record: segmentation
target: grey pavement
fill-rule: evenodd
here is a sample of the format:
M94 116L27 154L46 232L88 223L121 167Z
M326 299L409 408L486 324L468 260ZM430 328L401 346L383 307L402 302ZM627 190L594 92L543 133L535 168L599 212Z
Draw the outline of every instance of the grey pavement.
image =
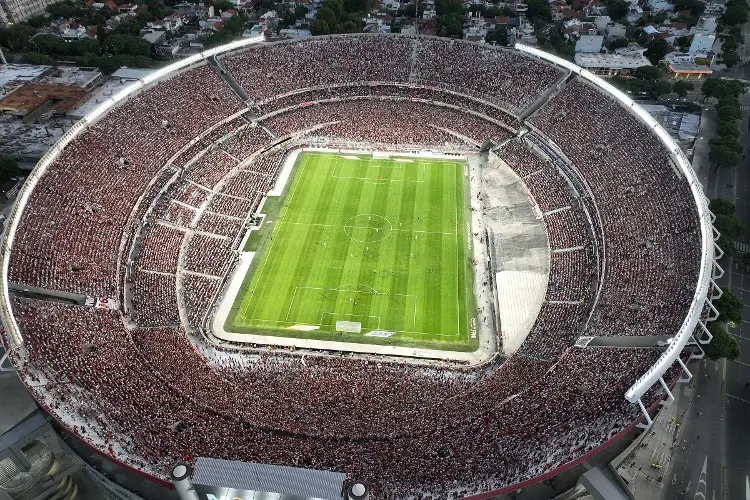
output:
M676 422L681 424L668 464L664 469L661 499L720 500L750 500L750 427L747 416L750 411L750 378L750 321L746 319L730 331L738 340L740 347L740 357L734 361L722 360L718 362L706 360L688 365L694 376L691 387L677 391ZM723 197L735 203L738 217L745 227L750 227L750 211L748 207L748 191L747 154L750 149L750 136L748 132L748 108L744 106L740 140L745 151L738 167L715 170L709 165L707 145L713 126L714 113L704 107L703 116L707 119L702 122L695 148L694 167L705 187L708 198ZM719 287L731 289L744 303L750 305L750 267L742 263L742 254L735 259L724 258L720 264L727 273L718 281ZM750 68L733 68L735 77L744 77L746 72L750 75ZM741 105L750 106L750 94L741 96ZM750 37L746 33L746 49L750 54ZM742 243L750 244L750 233L743 238ZM745 309L745 318L750 318L750 308Z

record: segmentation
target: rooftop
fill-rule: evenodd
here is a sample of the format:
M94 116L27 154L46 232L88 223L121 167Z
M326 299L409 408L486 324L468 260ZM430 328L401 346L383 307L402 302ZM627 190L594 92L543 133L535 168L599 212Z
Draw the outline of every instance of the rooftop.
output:
M104 101L122 90L126 87L133 84L133 81L137 79L115 78L113 77L88 95L88 99L82 103L75 109L68 112L68 116L74 118L81 118L85 116L95 109L100 104ZM124 70L121 68L118 72Z
M667 54L664 59L667 62L669 70L675 73L700 74L705 74L709 75L713 72L709 66L698 65L694 61L692 56L687 56L672 54Z
M9 90L11 90L21 84L33 81L52 68L52 66L31 65L17 64L5 64L0 66L0 88L3 94Z
M39 157L51 147L64 133L63 127L68 127L72 125L68 120L61 120L40 124L26 124L17 118L6 114L0 121L0 154L35 157Z
M650 61L642 54L626 55L616 54L582 53L575 53L575 63L585 68L614 69L612 70L627 69L633 69L644 66L651 66Z
M86 98L86 92L76 86L47 83L28 83L8 94L0 102L0 111L9 111L18 114L25 115L46 103L51 102L50 109L54 109L58 113L65 113L69 110L74 108Z
M94 80L102 76L101 72L97 69L92 68L70 67L57 67L47 75L37 80L40 83L47 83L78 86L83 88L87 86Z

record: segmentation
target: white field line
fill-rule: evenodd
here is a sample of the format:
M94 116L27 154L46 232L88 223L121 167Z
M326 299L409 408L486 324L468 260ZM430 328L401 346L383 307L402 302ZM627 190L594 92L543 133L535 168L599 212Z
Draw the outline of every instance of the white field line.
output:
M275 241L273 238L273 234L275 233L279 223L282 222L282 218L284 210L283 204L279 212L276 225L272 232L271 241L267 249L264 251L262 256L263 264L258 274L257 283L260 283L261 278L267 264L270 259L267 258L270 254L273 248ZM244 317L247 307L251 304L257 286L251 289L250 294L250 298L244 302L247 306L239 311ZM288 201L292 200L299 184L295 182L293 191L287 196L287 200L284 200L284 205ZM299 168L298 176L302 171L308 162L308 156L305 156L303 161ZM252 277L253 281L255 280L255 276Z
M360 229L371 229L367 226L359 226L331 224L317 223L298 222L282 221L278 221L277 224L285 224L298 225L315 226L324 227ZM391 231L407 232L412 233L444 235L449 236L455 234L451 232L430 231L420 230L414 230L391 228ZM356 215L362 215L361 213Z
M401 294L377 292L376 290L369 292L361 290L348 290L357 293L369 293L375 295L397 296L410 297L414 300L413 331L399 330L393 330L397 333L421 335L428 335L444 337L460 337L460 283L458 279L458 250L455 262L455 274L457 281L456 295L457 327L456 333L451 334L416 331L416 321L418 300L415 294ZM289 324L288 320L298 289L307 289L333 291L348 291L340 288L306 287L295 287L295 291L288 308L285 321L256 318L247 318L245 321L280 324ZM283 224L303 225L342 228L347 227L358 228L360 227L331 224L295 222L288 222L284 220L280 211L276 226ZM398 229L392 228L393 231L445 235L450 236L451 232ZM458 205L454 204L455 218L453 234L456 246L458 243ZM306 156L299 168L297 175L301 174L304 168L308 165L310 156ZM299 184L297 183L285 201L285 205L293 199ZM264 262L257 277L260 282L268 260L264 254ZM418 164L418 174L424 172L427 166L421 160ZM251 303L256 287L250 291L250 300L246 301L247 306ZM272 240L267 251L269 255L276 240ZM339 177L331 176L344 179L366 179L358 177ZM422 180L409 182L422 183L427 182L422 174ZM330 160L341 160L334 155L330 155ZM334 172L337 167L338 161L334 161ZM313 326L323 326L321 317L321 322ZM246 308L240 311L244 315ZM444 160L448 163L454 163L453 161ZM345 315L344 313L330 313ZM378 317L380 326L380 316L372 316Z

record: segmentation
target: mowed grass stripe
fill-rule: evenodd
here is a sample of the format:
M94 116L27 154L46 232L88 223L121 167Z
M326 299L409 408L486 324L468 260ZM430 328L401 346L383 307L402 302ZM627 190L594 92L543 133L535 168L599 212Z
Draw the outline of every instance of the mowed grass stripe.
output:
M346 258L349 253L352 242L343 236L340 228L343 215L349 208L345 205L350 198L358 196L357 187L332 176L339 161L332 157L320 158L321 168L314 173L316 182L324 183L329 189L324 192L328 209L325 214L317 214L313 216L316 223L325 224L319 227L323 236L321 240L315 243L322 252L323 258L314 261L315 273L300 285L311 286L326 289L306 294L319 297L319 301L305 304L310 310L302 322L313 323L331 320L323 314L333 311L339 299L339 291L334 290L340 286L344 270L343 266ZM310 260L310 254L303 257Z
M461 286L467 287L465 272L463 223L459 221L459 233L456 237L456 213L463 213L462 167L459 162L424 160L405 162L365 158L358 160L345 159L338 155L303 154L267 251L263 252L249 287L238 314L227 323L229 330L331 339L458 349L469 349L467 312L459 294ZM399 332L390 340L333 332L336 319L360 319L367 330L378 327L377 319L367 320L371 317L381 317L380 328ZM295 323L318 324L324 312L330 312L322 332L287 332L283 329ZM381 238L379 233L392 223L393 231ZM348 232L363 242L350 238L344 228L347 223L354 227ZM418 300L415 326L413 296ZM456 337L456 325L460 321L460 337Z
M383 288L393 293L408 294L410 289L408 285L409 274L406 272L411 258L412 246L411 233L400 230L390 236L393 238L393 250L389 259L383 259L386 264L381 270L384 274L383 281L387 283ZM417 182L407 182L414 179L419 173L413 169L405 169L403 176L404 181L401 185L398 193L394 192L391 198L394 202L392 208L396 225L399 230L402 224L415 218ZM401 313L401 322L413 329L413 311L411 311L412 318L410 322L408 316L408 307L404 307ZM398 306L395 300L390 300L385 314L390 318L397 315ZM407 296L403 298L410 300Z

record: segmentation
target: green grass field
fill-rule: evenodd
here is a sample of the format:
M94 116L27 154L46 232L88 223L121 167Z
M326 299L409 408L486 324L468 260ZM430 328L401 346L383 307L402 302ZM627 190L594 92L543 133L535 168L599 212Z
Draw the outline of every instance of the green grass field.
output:
M283 198L268 198L262 212L266 214L266 223L249 238L245 249L258 252L232 307L224 329L235 332L367 343L381 343L465 351L476 349L477 342L469 327L474 305L470 240L468 236L467 194L464 190L465 169L462 161L409 158L377 159L334 154L304 153L299 156L292 179ZM361 333L336 332L337 321L359 322Z

